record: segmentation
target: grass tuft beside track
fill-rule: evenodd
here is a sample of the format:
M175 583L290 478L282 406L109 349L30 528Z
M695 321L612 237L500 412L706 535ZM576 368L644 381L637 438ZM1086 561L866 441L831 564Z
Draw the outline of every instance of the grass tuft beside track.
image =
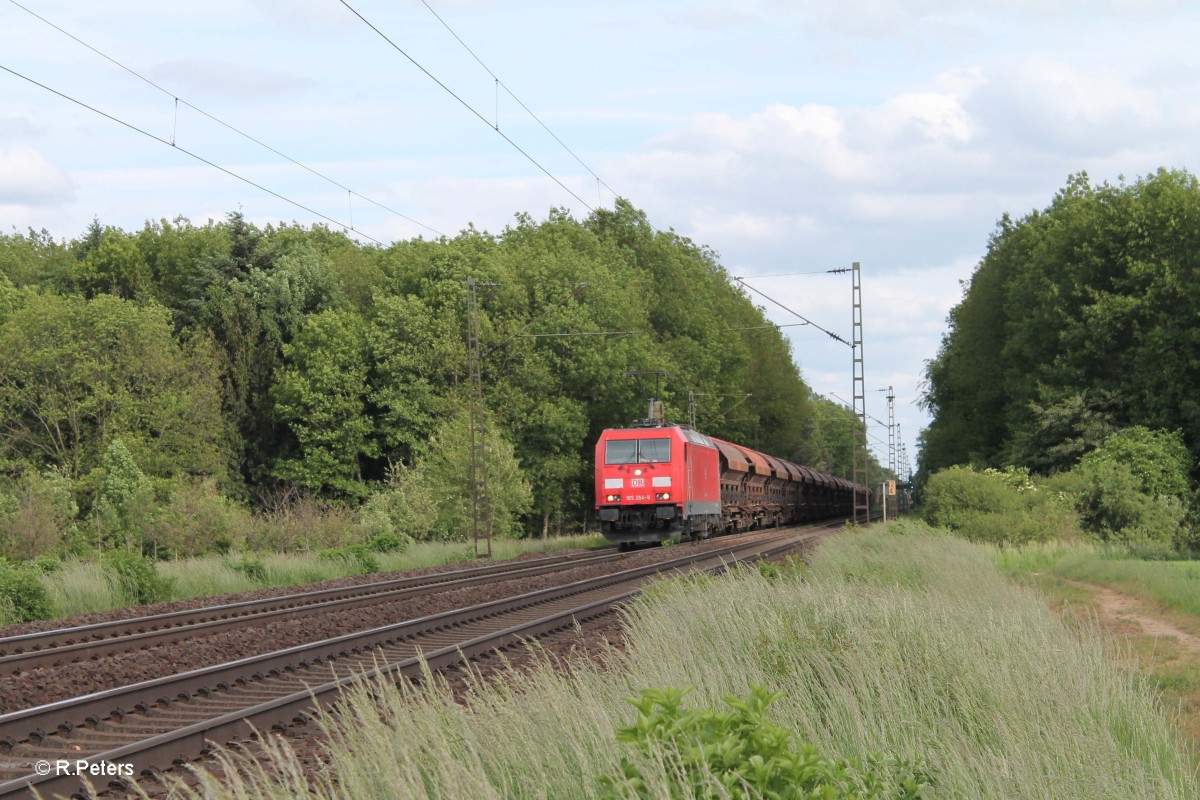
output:
M418 688L371 687L353 694L344 713L328 717L334 768L315 783L285 742L274 744L274 767L206 781L203 793L211 797L289 797L310 792L317 798L597 798L605 796L598 776L615 777L628 746L616 742L616 730L635 721L627 699L645 688L694 687L683 703L690 708L719 708L726 694L745 696L752 682L785 692L767 716L831 758L863 759L873 753L920 760L935 781L927 796L946 798L1192 798L1200 795L1192 756L1142 680L1114 665L1099 633L1061 622L1034 591L1011 582L997 569L991 551L904 523L829 539L816 551L810 567L677 580L660 584L629 611L628 648L603 668L587 662L568 672L550 668L514 673L501 683L478 686L460 703L435 679ZM642 773L647 782L645 797L691 797L671 792L668 768L651 760Z
M323 559L314 554L265 554L252 557L262 562L264 571L257 577L237 568L242 556L216 556L160 562L157 566L160 575L169 582L170 594L165 600L180 600L250 591L265 588L295 586L360 574L354 562L346 559ZM85 613L119 608L127 604L116 585L107 580L101 564L91 561L72 561L64 565L62 569L39 577L46 587L54 618L63 618ZM411 544L404 552L377 554L382 571L388 571L475 562L473 546L459 542L423 542ZM601 536L554 537L534 540L493 540L493 561L513 558L526 553L546 553L585 547L599 547L607 544Z

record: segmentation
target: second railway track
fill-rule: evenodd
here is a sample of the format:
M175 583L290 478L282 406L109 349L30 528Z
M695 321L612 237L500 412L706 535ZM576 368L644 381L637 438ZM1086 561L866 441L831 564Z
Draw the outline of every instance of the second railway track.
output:
M13 673L127 652L239 627L255 622L278 621L409 597L425 592L445 590L499 580L528 577L622 558L613 547L599 551L509 562L263 598L0 638L0 673Z
M366 675L417 676L423 663L439 668L599 616L636 595L647 581L664 572L701 569L719 570L732 561L766 557L820 536L820 529L804 528L757 536L702 552L690 552L664 562L634 568L466 608L423 617L92 694L0 716L0 798L26 795L32 786L44 794L79 791L79 779L68 775L39 775L33 768L38 761L83 760L90 764L128 764L135 774L149 773L198 756L213 742L221 743L249 736L252 732L305 720L314 708L334 701L343 686Z

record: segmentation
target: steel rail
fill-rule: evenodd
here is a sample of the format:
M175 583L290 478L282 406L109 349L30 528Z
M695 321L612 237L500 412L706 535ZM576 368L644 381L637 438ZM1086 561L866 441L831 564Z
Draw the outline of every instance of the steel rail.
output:
M0 672L13 673L140 649L251 624L280 621L336 610L351 609L384 601L494 581L525 577L623 558L625 554L614 552L577 554L435 573L213 606L28 634L0 639Z
M77 723L98 725L102 716L121 718L138 709L146 722L153 722L162 702L178 698L190 701L206 697L217 699L221 687L245 686L263 676L281 676L308 665L358 654L366 674L407 673L420 669L422 648L412 642L420 633L434 634L422 660L432 668L440 668L467 658L604 613L640 591L640 585L654 575L710 561L709 571L724 569L730 556L735 560L760 557L791 548L817 535L821 529L803 528L680 558L471 607L198 670L1 716L0 727L10 751L22 740L33 753L62 757L63 749L51 747L42 725L71 736ZM347 684L363 677L356 672L309 690L297 676L290 679L301 686L279 697L255 702L251 707L221 713L148 738L91 755L74 754L90 763L132 763L141 772L201 753L207 741L227 741L251 730L308 718L315 700L319 706ZM77 791L81 783L71 776L27 774L0 784L0 798L36 787L39 792ZM365 659L365 653L395 642L405 642L408 654L380 667ZM466 635L450 633L451 639L437 647L437 632L459 627ZM539 606L552 608L550 613L535 613L531 619L519 620L520 613ZM490 620L494 629L478 631L481 622ZM23 754L28 769L34 756ZM515 624L504 624L505 619L518 616ZM103 731L92 738L103 741ZM172 717L170 707L161 716Z

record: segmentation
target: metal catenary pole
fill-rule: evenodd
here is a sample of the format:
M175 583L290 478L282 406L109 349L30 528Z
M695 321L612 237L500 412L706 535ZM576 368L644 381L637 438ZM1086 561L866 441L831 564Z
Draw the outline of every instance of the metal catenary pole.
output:
M853 412L861 422L861 439L856 435L852 448L854 495L854 522L864 524L868 523L870 511L868 477L869 454L867 438L867 423L863 344L861 276L860 262L852 262L852 325Z
M897 514L898 507L894 498L896 483L898 477L897 466L895 404L894 387L889 386L887 391L888 413L888 467L891 476L887 491L891 498L891 513L894 518ZM885 522L888 516L885 512Z
M488 489L485 435L485 421L481 374L480 329L477 293L477 283L474 278L468 278L468 353L469 375L469 419L471 439L472 533L476 558L492 558L491 540L492 526Z

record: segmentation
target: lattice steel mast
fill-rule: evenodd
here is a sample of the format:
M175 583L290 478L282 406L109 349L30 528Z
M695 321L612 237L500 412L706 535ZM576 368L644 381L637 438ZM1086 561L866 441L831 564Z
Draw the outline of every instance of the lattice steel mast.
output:
M491 558L492 519L489 502L485 434L485 421L481 374L480 329L476 279L468 278L468 355L469 377L469 419L471 439L472 532L476 558Z
M856 436L852 448L854 495L854 522L861 524L868 524L870 511L868 475L869 455L867 439L867 416L865 402L866 397L863 351L861 268L859 262L852 262L852 308L853 410L861 424L861 438Z
M885 508L885 522L889 515L893 517L898 517L898 506L895 500L896 483L898 477L897 449L896 445L897 437L897 425L895 419L895 402L894 387L888 386L886 398L888 405L888 466L891 476L884 491L891 499L885 500L888 504Z

